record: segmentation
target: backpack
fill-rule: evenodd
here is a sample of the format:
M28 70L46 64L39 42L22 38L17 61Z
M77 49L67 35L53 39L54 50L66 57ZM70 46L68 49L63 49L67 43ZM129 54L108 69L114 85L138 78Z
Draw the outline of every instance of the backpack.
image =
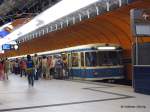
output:
M34 65L33 60L27 60L27 68L33 68Z

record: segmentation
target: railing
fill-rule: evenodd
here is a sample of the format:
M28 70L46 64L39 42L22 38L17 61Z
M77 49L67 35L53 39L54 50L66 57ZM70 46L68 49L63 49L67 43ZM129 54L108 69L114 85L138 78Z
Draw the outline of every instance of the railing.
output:
M133 1L131 0L99 0L99 1L93 4L91 4L91 5L81 9L71 14L57 20L47 25L32 32L23 36L18 39L17 40L18 43L24 42L30 40L34 38L40 37L48 33L59 30L66 27L70 26L87 19L95 17L106 12L114 10L124 5L126 5L131 2Z

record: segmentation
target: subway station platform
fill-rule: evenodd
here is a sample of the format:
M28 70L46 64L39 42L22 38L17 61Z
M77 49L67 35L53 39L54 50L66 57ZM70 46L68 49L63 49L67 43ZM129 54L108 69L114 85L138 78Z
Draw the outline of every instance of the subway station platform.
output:
M21 78L13 74L9 76L9 80L7 81L0 81L0 112L10 112L8 111L15 112L149 112L150 108L150 97L147 95L140 94L134 93L132 87L128 86L119 85L102 83L83 81L77 81L73 80L69 81L61 80L42 80L36 81L34 87L29 86L25 77Z

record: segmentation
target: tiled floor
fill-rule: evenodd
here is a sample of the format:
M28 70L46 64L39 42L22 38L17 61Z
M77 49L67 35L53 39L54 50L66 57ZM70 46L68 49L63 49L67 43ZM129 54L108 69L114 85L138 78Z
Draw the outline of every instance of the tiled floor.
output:
M100 83L93 83L78 81L74 81L52 80L40 80L35 82L35 86L34 87L28 86L27 79L25 78L20 78L19 76L11 75L10 74L9 81L0 81L0 112L4 111L9 112L9 111L16 112L149 112L150 108L150 96L134 93L131 87L127 86L116 85Z

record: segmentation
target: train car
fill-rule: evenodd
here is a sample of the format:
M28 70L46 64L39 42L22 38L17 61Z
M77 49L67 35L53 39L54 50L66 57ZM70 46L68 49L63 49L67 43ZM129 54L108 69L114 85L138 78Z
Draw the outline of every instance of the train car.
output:
M83 45L67 48L52 51L40 53L37 55L43 55L48 54L46 55L51 55L54 57L57 55L61 56L63 58L67 59L68 69L68 75L74 78L78 78L88 80L94 80L113 79L120 79L124 78L124 68L121 61L122 61L122 47L121 49L120 45L112 44L105 44L96 43L98 44L93 44Z
M66 59L68 67L68 74L70 77L87 80L94 80L113 79L120 79L124 78L124 67L122 63L122 51L123 49L119 46L121 45L101 43L97 43L95 44L91 44L83 45L72 47L61 49L51 51L41 52L36 54L39 55L49 55L53 57L53 58L57 58L57 56L61 57L62 59ZM33 55L35 54L30 54ZM20 55L19 57L21 57Z

